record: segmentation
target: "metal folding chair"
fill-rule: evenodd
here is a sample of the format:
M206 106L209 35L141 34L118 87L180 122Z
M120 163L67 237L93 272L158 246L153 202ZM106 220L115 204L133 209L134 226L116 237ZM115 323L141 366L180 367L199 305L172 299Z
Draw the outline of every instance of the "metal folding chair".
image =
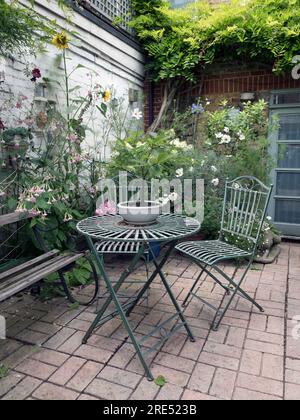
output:
M188 242L178 245L176 249L193 260L201 268L201 272L196 280L183 303L184 306L195 297L215 311L215 316L211 326L213 330L217 331L234 298L238 295L248 300L263 313L263 308L251 297L241 287L252 264L256 254L273 187L268 187L256 178L244 176L226 183L221 228L219 239L214 241ZM226 291L218 308L200 297L195 291L204 272ZM236 261L236 268L232 277L227 274L217 265L221 262L230 261ZM242 260L248 260L246 267L239 280L236 278ZM222 308L227 295L229 298L223 310ZM217 276L212 272L217 271ZM239 242L239 247L235 245ZM224 280L228 282L224 284Z

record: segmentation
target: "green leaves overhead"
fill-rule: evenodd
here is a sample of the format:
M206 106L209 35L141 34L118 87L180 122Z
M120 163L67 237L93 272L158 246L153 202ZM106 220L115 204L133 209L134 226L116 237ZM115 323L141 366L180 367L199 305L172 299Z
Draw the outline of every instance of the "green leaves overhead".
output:
M49 39L49 34L51 33L50 24L49 25L32 9L26 8L17 1L6 2L5 0L0 0L0 55L9 55L25 53L34 53L34 52L42 49L45 41Z
M250 0L246 2L239 0L232 0L227 3L216 6L210 5L207 0L199 1L181 9L171 9L169 3L163 0L148 1L144 0L133 0L135 15L131 23L149 58L148 69L153 80L160 80L179 77L189 80L193 80L195 76L195 71L198 67L213 63L240 61L246 62L256 61L273 66L274 72L279 73L287 70L292 67L291 59L300 51L300 2L296 0Z

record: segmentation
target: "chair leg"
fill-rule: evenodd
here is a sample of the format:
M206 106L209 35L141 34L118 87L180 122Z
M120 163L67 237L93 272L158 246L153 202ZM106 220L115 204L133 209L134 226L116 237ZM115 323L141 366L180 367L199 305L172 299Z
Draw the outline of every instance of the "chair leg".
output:
M147 282L149 279L149 270L147 258L145 258L145 262L146 274ZM146 303L148 310L149 308L149 304L150 290L150 286L147 290L146 295Z
M239 282L234 286L236 286L232 294L223 311L218 311L213 321L212 328L213 331L217 331L231 304L237 293L241 290L241 286L252 264L252 260L248 265ZM226 295L224 295L220 308L222 306ZM231 284L234 284L233 280L234 276L231 280ZM238 269L238 267L237 266L236 273Z
M241 294L244 298L252 303L260 312L264 312L264 309L248 294L237 284L234 282L234 278L235 276L231 278L228 276L221 270L217 267L214 268L230 283L230 285L234 288L231 288L231 291L234 291L237 287L237 292ZM246 276L252 264L252 261L247 267L246 269L245 276Z
M101 295L100 278L99 276L99 285L97 297L96 299L97 301L95 313L97 314L100 310L100 306L98 305L100 305ZM103 254L99 254L100 259L103 265L104 265L104 258Z
M199 265L202 269L202 270L193 285L188 294L183 302L182 306L185 307L187 306L187 303L189 299L196 287L202 276L205 271L205 268L208 266L206 265L205 264L204 268Z

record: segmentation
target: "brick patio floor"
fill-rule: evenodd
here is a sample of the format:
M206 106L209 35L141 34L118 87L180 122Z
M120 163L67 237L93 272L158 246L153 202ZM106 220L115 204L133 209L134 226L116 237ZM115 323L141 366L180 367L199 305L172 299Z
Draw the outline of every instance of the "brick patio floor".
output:
M196 343L191 343L183 333L173 336L152 358L152 370L155 376L163 375L168 383L161 388L146 379L119 319L114 319L100 328L90 339L88 345L81 345L82 338L94 317L95 307L72 309L64 299L57 299L44 303L28 295L4 302L0 307L0 314L6 316L8 327L8 339L0 342L0 363L10 368L9 375L0 380L0 398L5 400L38 399L44 400L55 399L82 400L105 399L155 400L260 399L273 399L300 400L300 341L292 337L292 331L300 334L293 318L300 315L300 243L283 243L281 256L275 264L255 267L248 275L245 288L266 309L264 314L259 313L244 300L237 298L218 332L209 332L209 323L212 319L212 313L195 300L184 311L197 339ZM148 311L145 301L136 308L130 319L138 336L148 331L165 317L169 316L173 309L158 279L151 288ZM168 279L178 299L181 303L198 272L197 266L175 254L165 268ZM213 302L221 300L220 288L206 279L200 287L199 293ZM117 276L125 262L113 259L109 264L112 275ZM142 279L144 274L142 269L133 275L136 280Z

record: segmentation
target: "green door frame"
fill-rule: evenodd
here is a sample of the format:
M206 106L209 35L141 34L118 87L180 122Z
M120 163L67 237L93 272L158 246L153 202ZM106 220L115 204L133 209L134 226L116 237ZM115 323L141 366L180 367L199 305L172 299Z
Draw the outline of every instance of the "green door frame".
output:
M300 173L300 168L278 168L279 144L298 144L297 141L292 141L288 140L286 141L278 139L279 135L279 128L278 130L272 131L269 136L270 142L270 152L275 162L276 167L272 171L271 177L275 187L273 191L269 208L269 212L275 226L282 232L283 236L299 238L300 236L300 224L276 222L276 201L283 200L300 201L300 185L299 188L299 196L283 196L277 194L277 181L278 173L282 173L286 172L291 173ZM292 93L300 93L300 89L291 89L287 90L271 91L270 114L270 119L277 115L288 115L299 114L299 120L300 118L300 103L280 104L276 104L274 100L277 94ZM299 146L300 144L300 138L299 140Z

